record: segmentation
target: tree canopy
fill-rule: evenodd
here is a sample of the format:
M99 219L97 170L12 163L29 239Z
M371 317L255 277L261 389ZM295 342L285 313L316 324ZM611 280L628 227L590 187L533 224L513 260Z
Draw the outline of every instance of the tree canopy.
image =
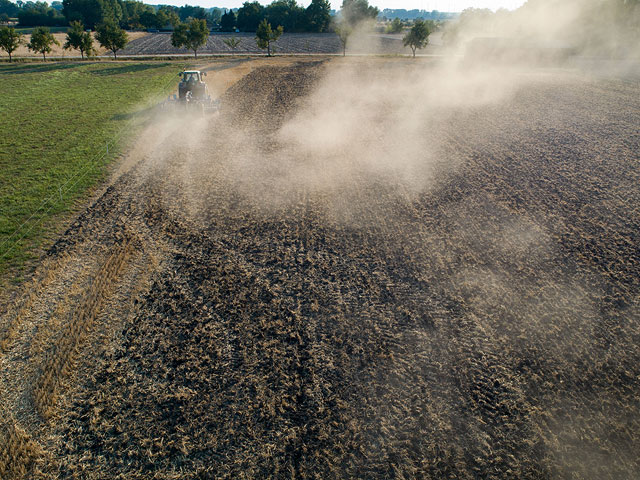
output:
M0 27L0 48L8 53L9 58L10 63L12 59L12 52L16 50L19 46L22 40L21 38L21 34L16 31L15 28L3 26L4 27Z
M174 31L171 36L171 42L174 47L178 48L185 47L194 52L194 55L197 59L197 50L201 47L206 44L209 32L205 19L197 19L193 18L188 24L184 23L180 23L174 27Z
M328 31L331 21L331 8L328 0L312 0L310 4L306 9L307 31L316 32L324 32Z
M103 0L63 0L63 15L70 21L79 21L87 28L94 29L97 24L103 22L105 14L104 4Z
M403 39L404 46L409 46L413 53L414 58L417 51L415 50L424 48L428 43L428 39L430 32L426 22L422 20L416 20L410 31L405 36Z
M264 7L257 1L250 2L246 1L237 13L237 17L236 24L239 30L245 32L257 31L258 26L264 17Z
M271 56L271 44L276 41L282 35L283 31L283 27L280 25L274 30L271 25L266 19L263 19L261 23L260 23L256 32L256 40L258 47L262 49L266 49L268 56Z
M7 14L8 17L16 17L20 11L20 7L16 4L8 0L0 0L0 14Z
M64 26L67 22L66 18L57 10L49 6L46 2L40 1L34 2L30 1L25 3L19 2L19 4L22 4L22 8L18 11L17 15L20 26Z
M296 0L275 0L265 8L265 18L268 23L282 26L284 31L291 32L299 32L304 30L306 18L305 17L306 10L297 4Z
M296 0L274 0L264 7L259 1L248 0L236 11L213 7L208 9L199 6L187 5L179 7L168 5L148 5L139 0L54 0L50 6L44 1L13 2L9 0L0 0L0 15L5 14L10 17L19 16L21 26L65 26L74 21L80 21L86 29L95 30L98 25L107 22L113 22L123 29L162 29L174 27L179 22L189 22L192 18L205 20L209 29L219 24L222 31L232 32L238 29L245 32L255 32L263 18L273 25L282 25L285 32L328 32L331 20L331 8L329 0L312 0L306 9Z
M398 18L394 18L390 25L386 27L386 32L389 33L399 33L403 31L404 25L402 21Z
M31 39L27 46L31 51L43 54L43 60L46 60L46 54L52 52L52 45L60 45L58 41L56 40L47 27L36 27L31 35Z
M235 31L236 21L236 14L231 10L229 10L223 14L220 21L221 31L224 32L231 32Z
M333 27L334 31L338 36L341 42L343 49L343 56L346 56L346 49L349 38L353 31L353 28L344 21L336 23Z
M86 52L87 56L92 55L93 49L93 39L90 33L85 31L81 22L73 21L70 26L70 28L67 32L66 41L63 47L65 49L74 49L79 50L83 59Z
M123 49L128 42L128 34L113 21L107 21L97 26L96 38L103 47L113 52L115 58L117 58L117 51Z
M378 8L369 5L368 0L343 0L341 11L341 15L346 23L351 26L355 26L367 20L375 20L379 13Z

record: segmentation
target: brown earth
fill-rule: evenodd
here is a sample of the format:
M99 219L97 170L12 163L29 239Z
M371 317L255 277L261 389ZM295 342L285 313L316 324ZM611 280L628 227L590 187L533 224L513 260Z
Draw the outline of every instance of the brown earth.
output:
M0 427L0 474L6 478L106 478L637 478L640 474L640 361L639 152L640 84L637 78L595 78L564 70L528 73L526 84L506 100L474 105L440 104L428 121L415 127L428 145L428 175L418 168L409 183L386 170L367 170L347 144L336 165L289 146L279 127L302 120L324 78L337 70L367 81L383 72L390 80L417 67L397 60L367 60L275 64L256 69L240 62L235 73L250 71L222 95L222 112L215 117L160 119L139 142L132 162L51 248L19 301L3 316L0 355L3 421ZM383 98L376 100L373 139L401 120ZM220 72L225 85L233 83L233 70L213 67L209 82ZM391 156L404 145L380 143L379 156ZM325 173L332 182L311 181Z

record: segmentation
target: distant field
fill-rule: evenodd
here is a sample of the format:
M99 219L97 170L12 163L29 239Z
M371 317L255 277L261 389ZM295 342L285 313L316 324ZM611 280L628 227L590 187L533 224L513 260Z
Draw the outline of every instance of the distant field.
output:
M96 161L105 151L107 142L114 142L121 130L145 117L147 101L173 86L174 75L179 66L167 63L89 64L59 64L0 65L2 132L0 138L0 274L4 274L9 266L20 266L31 257L30 248L38 245L46 231L46 227L55 216L68 210L75 200L104 175L107 166L121 144L127 137L126 133L110 147L109 156ZM14 233L34 212L38 212L23 228Z

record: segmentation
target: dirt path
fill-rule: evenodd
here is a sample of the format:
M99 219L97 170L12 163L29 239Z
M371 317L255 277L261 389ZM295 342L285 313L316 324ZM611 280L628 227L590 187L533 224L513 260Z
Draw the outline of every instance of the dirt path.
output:
M12 416L0 426L0 473L19 478L24 470L36 478L527 478L634 478L640 471L635 453L640 447L639 259L635 247L640 224L637 161L638 80L595 80L566 72L537 72L505 99L465 105L429 98L429 116L415 119L418 153L388 134L405 131L408 110L398 113L384 95L402 67L409 76L415 72L397 59L319 62L278 59L263 68L249 62L208 65L210 89L219 91L224 109L215 117L160 119L144 133L103 194L74 223L50 251L18 304L5 316L0 358L0 408ZM332 75L351 81L332 84L326 96L319 95ZM352 119L343 103L368 113ZM373 79L382 86L378 97L367 90ZM339 128L323 117L327 105ZM410 164L414 156L430 166Z

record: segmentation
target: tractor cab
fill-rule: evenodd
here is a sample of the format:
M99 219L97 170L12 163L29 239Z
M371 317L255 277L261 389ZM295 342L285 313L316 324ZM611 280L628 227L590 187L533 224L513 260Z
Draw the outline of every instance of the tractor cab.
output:
M206 75L206 73L202 73L198 71L185 71L180 74L182 77L182 81L189 83L198 82L202 81L201 77Z
M203 98L207 93L206 85L202 77L206 76L206 72L194 71L184 71L179 74L181 78L178 89L179 99L184 100L189 95L197 99Z

